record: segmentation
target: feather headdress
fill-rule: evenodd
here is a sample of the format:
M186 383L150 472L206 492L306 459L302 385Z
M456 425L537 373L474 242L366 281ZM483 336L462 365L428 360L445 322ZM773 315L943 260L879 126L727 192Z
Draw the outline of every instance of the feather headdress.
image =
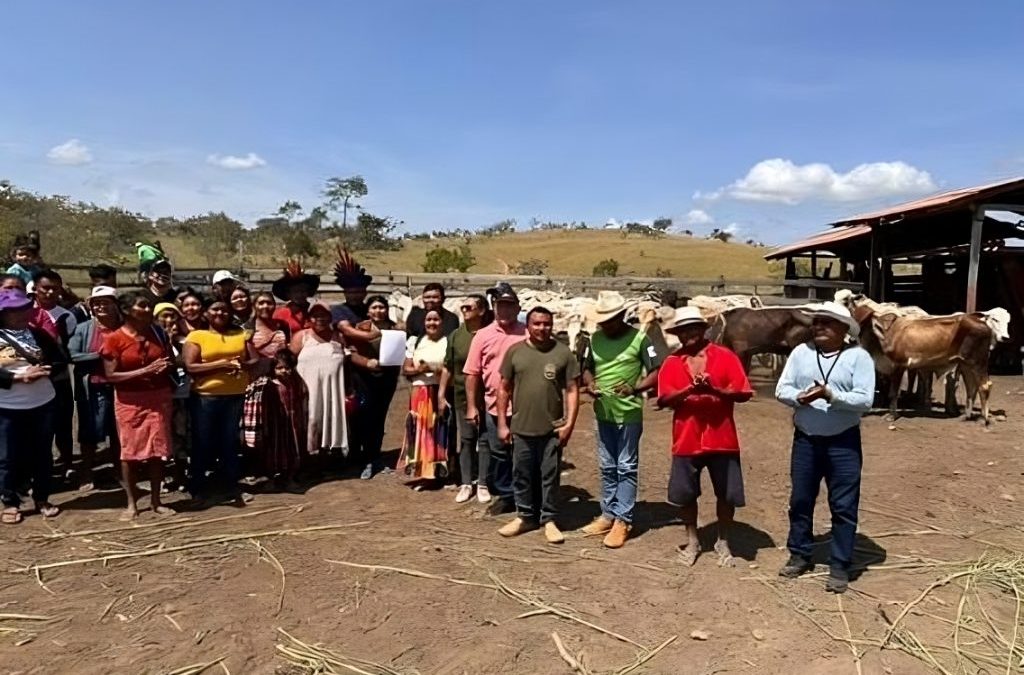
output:
M303 269L300 261L296 259L290 259L287 262L283 271L283 276L272 284L272 291L275 296L282 299L288 299L289 295L289 289L293 286L301 284L306 286L310 296L315 295L319 287L320 280L319 276L306 273Z
M336 248L338 256L334 271L336 282L343 288L364 288L370 285L373 277L367 274L364 267L358 264L346 247L340 245Z

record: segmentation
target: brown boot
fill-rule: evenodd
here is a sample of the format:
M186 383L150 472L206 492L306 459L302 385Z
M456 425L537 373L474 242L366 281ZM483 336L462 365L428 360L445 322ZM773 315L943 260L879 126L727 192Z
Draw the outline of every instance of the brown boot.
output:
M549 521L544 526L544 534L547 542L553 544L559 544L564 543L565 537L553 521Z
M603 543L606 547L615 549L620 548L624 545L629 536L629 534L632 526L620 520L616 520L611 530L605 537Z
M608 533L612 528L615 521L603 515L601 515L594 520L589 524L582 528L581 532L586 535L598 535Z
M517 517L499 529L498 532L501 536L508 537L514 537L538 528L537 523L525 520Z

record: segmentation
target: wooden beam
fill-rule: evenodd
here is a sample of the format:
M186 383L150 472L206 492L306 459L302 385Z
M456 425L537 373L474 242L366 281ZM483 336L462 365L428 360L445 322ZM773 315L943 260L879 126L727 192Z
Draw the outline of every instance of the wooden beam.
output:
M965 312L971 313L976 311L977 303L977 285L980 263L982 236L982 229L984 221L986 205L975 206L973 211L969 255L969 263Z

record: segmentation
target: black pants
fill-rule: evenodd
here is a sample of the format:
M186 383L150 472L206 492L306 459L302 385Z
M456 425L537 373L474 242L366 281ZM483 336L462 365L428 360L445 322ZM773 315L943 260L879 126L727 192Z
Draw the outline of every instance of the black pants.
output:
M557 512L557 502L560 483L560 465L562 450L556 434L552 433L544 436L513 436L513 481L515 501L519 517L529 521L538 521L543 524L554 520Z
M54 442L59 454L60 460L68 465L64 468L70 468L73 452L73 419L75 408L74 394L71 378L64 379L53 382L55 397L53 404L53 418Z
M54 405L52 401L33 409L0 409L0 499L5 507L20 505L18 489L30 478L33 498L37 503L47 502L50 495L50 482L53 465L52 447L53 435L52 417Z
M388 411L397 387L398 373L390 368L378 376L368 374L362 375L362 383L366 397L366 406L357 419L349 420L349 424L355 426L355 437L364 462L380 465L382 448Z

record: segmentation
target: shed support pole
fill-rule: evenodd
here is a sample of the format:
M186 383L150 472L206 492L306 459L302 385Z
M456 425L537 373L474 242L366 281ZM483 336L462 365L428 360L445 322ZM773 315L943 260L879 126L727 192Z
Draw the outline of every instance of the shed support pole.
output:
M976 311L977 303L977 284L979 271L982 239L982 230L985 213L985 209L982 205L974 208L973 213L969 255L969 262L965 312L972 313Z
M869 263L868 296L876 300L880 297L879 293L880 270L878 261L879 255L879 236L877 226L872 226L870 242Z

